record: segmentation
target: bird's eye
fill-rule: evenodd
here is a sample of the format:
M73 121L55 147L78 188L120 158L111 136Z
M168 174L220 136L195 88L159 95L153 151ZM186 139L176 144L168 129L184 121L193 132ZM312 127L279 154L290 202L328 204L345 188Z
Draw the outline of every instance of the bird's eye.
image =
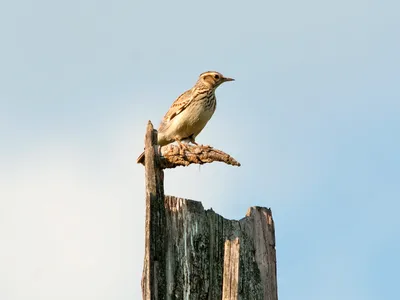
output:
M221 77L217 74L215 74L214 77L215 79L219 79Z

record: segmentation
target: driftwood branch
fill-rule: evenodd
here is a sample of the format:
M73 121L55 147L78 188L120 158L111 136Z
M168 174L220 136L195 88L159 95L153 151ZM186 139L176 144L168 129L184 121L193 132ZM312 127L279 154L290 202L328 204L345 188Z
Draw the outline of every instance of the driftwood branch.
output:
M228 154L222 151L207 145L196 145L184 144L184 146L181 150L177 145L171 144L161 148L162 157L160 159L160 165L162 169L170 168L174 168L178 166L187 166L191 164L203 164L215 162L222 162L234 166L240 166L241 164L236 160ZM137 163L145 165L145 159L146 155L144 151L137 159ZM150 125L152 123L149 121Z
M202 164L216 162L223 162L229 165L236 166L240 166L240 163L228 154L220 150L214 148L210 146L200 145L196 146L192 145L185 145L187 149L180 150L178 146L174 145L170 145L162 149L162 158L161 163L163 168L174 168L178 166L187 166L191 164Z

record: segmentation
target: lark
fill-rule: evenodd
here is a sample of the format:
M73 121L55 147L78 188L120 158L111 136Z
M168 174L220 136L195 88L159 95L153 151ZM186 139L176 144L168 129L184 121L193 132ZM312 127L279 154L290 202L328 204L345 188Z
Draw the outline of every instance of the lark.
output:
M224 77L221 73L214 71L208 71L201 74L193 87L182 94L175 100L162 120L158 130L158 145L163 146L167 145L176 141L181 149L186 148L182 141L188 141L196 145L196 138L206 125L213 115L216 109L216 100L215 91L222 83L235 80L232 78ZM142 163L144 159L144 151L137 159L137 163Z

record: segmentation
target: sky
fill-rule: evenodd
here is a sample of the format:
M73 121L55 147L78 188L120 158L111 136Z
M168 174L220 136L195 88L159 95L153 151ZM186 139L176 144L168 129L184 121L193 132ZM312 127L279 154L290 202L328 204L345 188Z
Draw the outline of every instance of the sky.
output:
M175 1L161 2L72 0L63 2L46 0L16 0L0 4L0 281L0 300L64 300L140 299L144 241L144 169L134 162L142 150L147 121L151 120L156 127L175 98L194 84L199 74L210 69L236 79L217 88L217 112L197 139L199 143L211 145L232 155L243 165L239 168L217 163L165 171L165 193L199 201L228 219L241 219L251 205L270 207L275 219L279 299L318 300L351 300L400 299L398 280L400 244L400 102L400 33L399 2L382 0L288 1Z

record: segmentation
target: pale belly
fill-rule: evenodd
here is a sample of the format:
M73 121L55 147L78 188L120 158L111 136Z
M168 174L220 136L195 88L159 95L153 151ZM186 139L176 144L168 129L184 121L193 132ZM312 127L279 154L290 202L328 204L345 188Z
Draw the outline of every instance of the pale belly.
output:
M165 131L159 134L159 145L167 144L176 140L177 139L181 140L193 136L194 139L203 129L212 116L215 111L207 110L203 110L195 111L185 110L171 121L171 123Z

